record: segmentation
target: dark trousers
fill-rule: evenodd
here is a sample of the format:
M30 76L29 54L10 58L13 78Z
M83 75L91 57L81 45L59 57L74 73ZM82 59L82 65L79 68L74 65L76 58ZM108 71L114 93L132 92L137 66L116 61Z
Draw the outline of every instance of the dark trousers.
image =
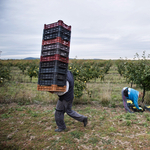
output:
M126 111L126 112L130 112L131 114L131 112L128 106L127 105L127 99L125 95L124 94L124 90L123 88L121 94L122 92L122 98L124 107Z
M81 115L76 112L72 110L72 106L73 100L69 101L68 102L64 100L62 101L58 100L56 107L55 116L55 120L58 127L58 128L63 129L67 128L66 127L64 120L64 113L66 112L68 115L76 120L79 120L77 121L83 122L83 118L84 120L85 116Z

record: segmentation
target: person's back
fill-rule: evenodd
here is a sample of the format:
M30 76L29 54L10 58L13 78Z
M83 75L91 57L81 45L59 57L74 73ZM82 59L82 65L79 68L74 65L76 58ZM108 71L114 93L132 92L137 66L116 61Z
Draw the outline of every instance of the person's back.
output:
M138 98L142 96L142 94L138 94L140 93L136 90L131 88L124 87L122 90L122 98L124 106L126 111L131 113L131 112L128 106L127 105L127 99L132 100L132 101L137 109L140 109L138 105Z
M128 95L127 99L129 99L133 101L136 101L134 100L138 99L139 92L137 90L130 88L128 88Z
M68 100L73 100L74 96L74 81L73 74L69 71L67 71L67 80L69 83L69 88L67 92L63 95L59 96L59 100L62 101L60 100L70 101Z
M127 99L128 99L132 100L137 109L139 109L138 103L138 99L139 93L137 90L130 88L128 88L128 95Z

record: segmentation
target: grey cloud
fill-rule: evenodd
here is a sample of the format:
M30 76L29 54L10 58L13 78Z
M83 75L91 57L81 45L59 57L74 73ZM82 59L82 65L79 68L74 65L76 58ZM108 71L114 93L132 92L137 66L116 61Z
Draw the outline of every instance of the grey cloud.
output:
M142 53L144 50L148 53L150 53L150 25L149 27L150 21L150 1L146 0L143 1L139 0L133 1L135 0L114 0L116 1L108 0L74 0L70 1L68 0L64 1L56 0L55 1L51 0L47 1L47 0L38 1L34 0L31 1L27 0L26 1L20 0L9 0L5 1L0 1L0 22L1 26L0 31L0 51L3 51L1 57L2 58L23 58L28 55L34 57L36 57L40 55L42 40L43 28L45 24L56 22L61 19L67 24L72 26L70 53L71 58L91 58L110 59L124 57L132 58L136 52Z

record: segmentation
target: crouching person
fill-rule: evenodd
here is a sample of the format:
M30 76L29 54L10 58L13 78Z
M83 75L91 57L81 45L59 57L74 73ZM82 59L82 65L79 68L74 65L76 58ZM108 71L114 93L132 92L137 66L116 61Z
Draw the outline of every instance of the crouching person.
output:
M143 93L131 88L125 87L122 89L122 98L124 107L126 111L126 112L133 113L129 108L127 104L127 99L131 100L134 104L137 109L140 110L142 109L140 107L139 109L138 102L138 98L142 97L143 95Z
M59 96L59 100L57 102L55 114L55 120L58 127L58 129L55 129L55 132L60 132L66 129L66 126L64 120L64 114L65 112L71 117L78 121L83 122L84 126L85 127L86 127L88 119L88 118L72 110L72 105L74 97L74 81L73 74L69 71L67 71L67 77L66 86L66 90L63 94L63 92L53 92Z

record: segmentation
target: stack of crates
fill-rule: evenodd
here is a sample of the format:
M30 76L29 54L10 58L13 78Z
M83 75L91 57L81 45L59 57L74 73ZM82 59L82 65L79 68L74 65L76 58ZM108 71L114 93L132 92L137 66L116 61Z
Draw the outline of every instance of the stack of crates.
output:
M64 92L66 89L66 79L68 67L69 55L70 46L71 30L71 26L66 25L62 20L58 20L58 22L46 25L47 24L44 25L43 36L41 52L40 63L38 79L38 85L37 89L40 91L49 91L56 92L54 91Z

